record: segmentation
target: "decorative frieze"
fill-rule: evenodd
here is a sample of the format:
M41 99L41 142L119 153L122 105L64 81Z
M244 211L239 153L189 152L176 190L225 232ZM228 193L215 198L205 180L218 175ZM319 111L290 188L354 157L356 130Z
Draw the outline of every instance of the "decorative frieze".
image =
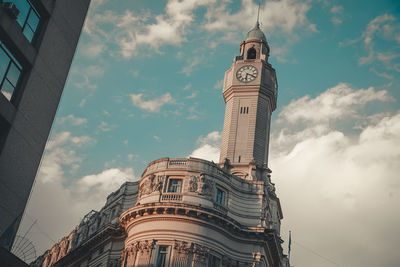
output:
M160 192L162 191L163 186L165 178L165 176L163 175L151 175L151 176L147 178L142 182L139 193L139 197L150 194L157 191Z
M189 182L189 186L188 191L191 192L197 192L198 188L198 185L199 177L195 175L191 175L190 178Z

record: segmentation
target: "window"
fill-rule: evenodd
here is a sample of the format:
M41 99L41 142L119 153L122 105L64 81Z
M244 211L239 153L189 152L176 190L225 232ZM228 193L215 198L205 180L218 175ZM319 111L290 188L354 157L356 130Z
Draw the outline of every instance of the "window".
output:
M252 48L248 49L247 54L247 59L256 59L256 51L253 46Z
M210 254L209 256L208 263L208 267L220 267L220 260L219 258L215 256Z
M2 42L0 42L0 91L10 102L15 90L17 86L18 81L22 71L22 67L12 55Z
M226 192L218 188L217 187L216 196L216 202L221 205L225 205Z
M240 114L248 114L249 108L250 107L241 107L240 110Z
M156 267L166 267L168 263L168 254L169 246L159 246L157 256Z
M174 193L181 193L182 189L182 179L169 179L168 190L167 192Z
M31 42L38 28L40 20L40 16L38 11L35 9L30 0L7 0L10 2L14 3L16 7L19 11L19 15L18 15L16 20L19 25L21 26L23 34L24 34L27 39Z

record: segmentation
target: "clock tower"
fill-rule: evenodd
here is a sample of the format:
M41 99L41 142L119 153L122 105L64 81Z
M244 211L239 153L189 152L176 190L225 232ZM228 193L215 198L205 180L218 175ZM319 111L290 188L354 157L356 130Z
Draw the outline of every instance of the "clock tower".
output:
M231 173L239 177L250 180L262 180L266 173L270 172L268 168L268 155L271 114L275 110L277 102L277 83L275 71L272 67L268 60L270 50L266 38L257 21L255 27L248 32L245 40L240 44L240 55L235 57L233 65L225 72L223 94L226 105L225 115L220 156L220 165L231 170Z

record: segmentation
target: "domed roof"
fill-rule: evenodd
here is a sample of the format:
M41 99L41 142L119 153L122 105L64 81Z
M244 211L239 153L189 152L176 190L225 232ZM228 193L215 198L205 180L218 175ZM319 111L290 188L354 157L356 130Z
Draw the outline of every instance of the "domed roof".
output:
M260 28L259 25L258 20L254 28L252 29L247 33L246 40L251 39L257 39L261 40L265 42L267 42L266 38L264 34Z

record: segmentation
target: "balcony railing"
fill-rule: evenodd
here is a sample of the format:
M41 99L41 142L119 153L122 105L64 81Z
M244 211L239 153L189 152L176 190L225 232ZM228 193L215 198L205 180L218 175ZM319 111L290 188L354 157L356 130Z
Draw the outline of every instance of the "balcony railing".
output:
M162 196L162 201L169 201L171 202L182 201L182 194L172 193L164 193Z
M187 164L187 160L185 159L181 160L173 160L169 161L169 165L185 165Z

